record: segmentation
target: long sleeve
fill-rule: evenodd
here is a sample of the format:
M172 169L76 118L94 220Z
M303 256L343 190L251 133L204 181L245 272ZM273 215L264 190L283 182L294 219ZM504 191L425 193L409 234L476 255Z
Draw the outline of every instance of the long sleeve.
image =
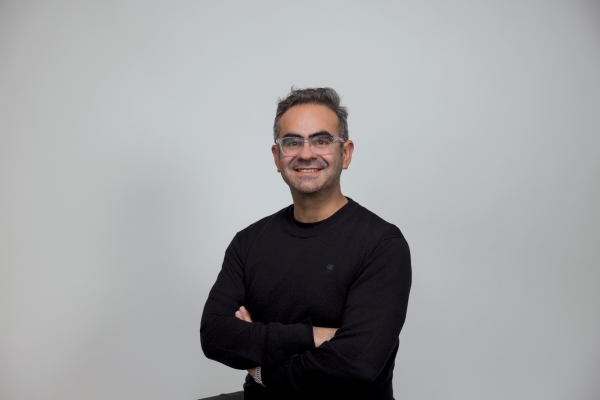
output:
M266 386L303 393L307 395L319 392L325 388L335 388L341 385L370 383L376 379L393 355L398 342L398 337L405 320L410 288L412 280L409 248L403 237L393 237L381 241L367 257L357 272L355 280L349 290L344 311L342 324L334 338L317 348L292 355L282 362L274 365L266 365L262 367L262 378Z
M203 312L200 331L201 345L205 355L209 358L236 369L246 369L258 366L282 362L291 355L313 348L314 344L311 321L307 319L297 324L283 324L275 322L264 324L259 321L250 323L237 319L234 314L245 303L246 293L244 274L244 257L239 233L233 240L226 251L222 269L219 274L216 282L210 292Z

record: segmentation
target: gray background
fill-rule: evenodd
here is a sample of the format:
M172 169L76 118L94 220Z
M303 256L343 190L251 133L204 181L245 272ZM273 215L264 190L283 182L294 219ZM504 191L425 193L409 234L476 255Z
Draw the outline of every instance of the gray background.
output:
M402 229L411 246L415 276L394 379L396 399L600 399L600 246L600 4L596 1L415 1L315 1L289 2L267 1L174 2L120 1L1 1L0 6L0 399L192 399L240 389L244 374L204 358L199 345L199 320L207 294L220 268L224 250L237 231L291 203L289 191L276 172L270 155L271 127L277 97L285 95L291 86L332 86L340 92L350 110L350 134L356 145L353 163L341 178L344 193Z

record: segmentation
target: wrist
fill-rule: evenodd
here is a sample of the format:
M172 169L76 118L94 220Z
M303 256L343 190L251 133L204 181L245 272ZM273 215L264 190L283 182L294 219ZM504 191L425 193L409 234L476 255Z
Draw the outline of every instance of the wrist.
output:
M262 375L261 366L259 366L254 369L252 376L256 383L261 384L259 385L265 386L262 380Z

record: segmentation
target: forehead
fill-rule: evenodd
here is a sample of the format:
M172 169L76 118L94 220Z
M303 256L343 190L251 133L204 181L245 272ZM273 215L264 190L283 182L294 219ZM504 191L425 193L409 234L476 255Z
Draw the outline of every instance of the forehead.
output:
M300 104L292 107L283 114L279 122L280 137L288 133L293 133L307 136L315 132L326 131L332 134L336 134L338 126L338 117L333 111L326 106L321 104Z

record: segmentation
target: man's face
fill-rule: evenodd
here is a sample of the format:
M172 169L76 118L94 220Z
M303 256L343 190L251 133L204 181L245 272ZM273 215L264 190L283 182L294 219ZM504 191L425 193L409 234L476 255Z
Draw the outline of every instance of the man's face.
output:
M292 191L307 194L323 191L334 190L339 184L341 172L349 166L353 149L353 142L349 140L344 143L335 142L333 153L325 155L315 155L307 142L299 154L294 156L287 156L281 153L278 145L273 145L272 151L277 168ZM302 104L290 108L282 116L279 121L279 137L301 137L306 139L313 135L326 132L332 136L338 136L338 116L326 106L319 104ZM343 152L339 149L343 145Z

